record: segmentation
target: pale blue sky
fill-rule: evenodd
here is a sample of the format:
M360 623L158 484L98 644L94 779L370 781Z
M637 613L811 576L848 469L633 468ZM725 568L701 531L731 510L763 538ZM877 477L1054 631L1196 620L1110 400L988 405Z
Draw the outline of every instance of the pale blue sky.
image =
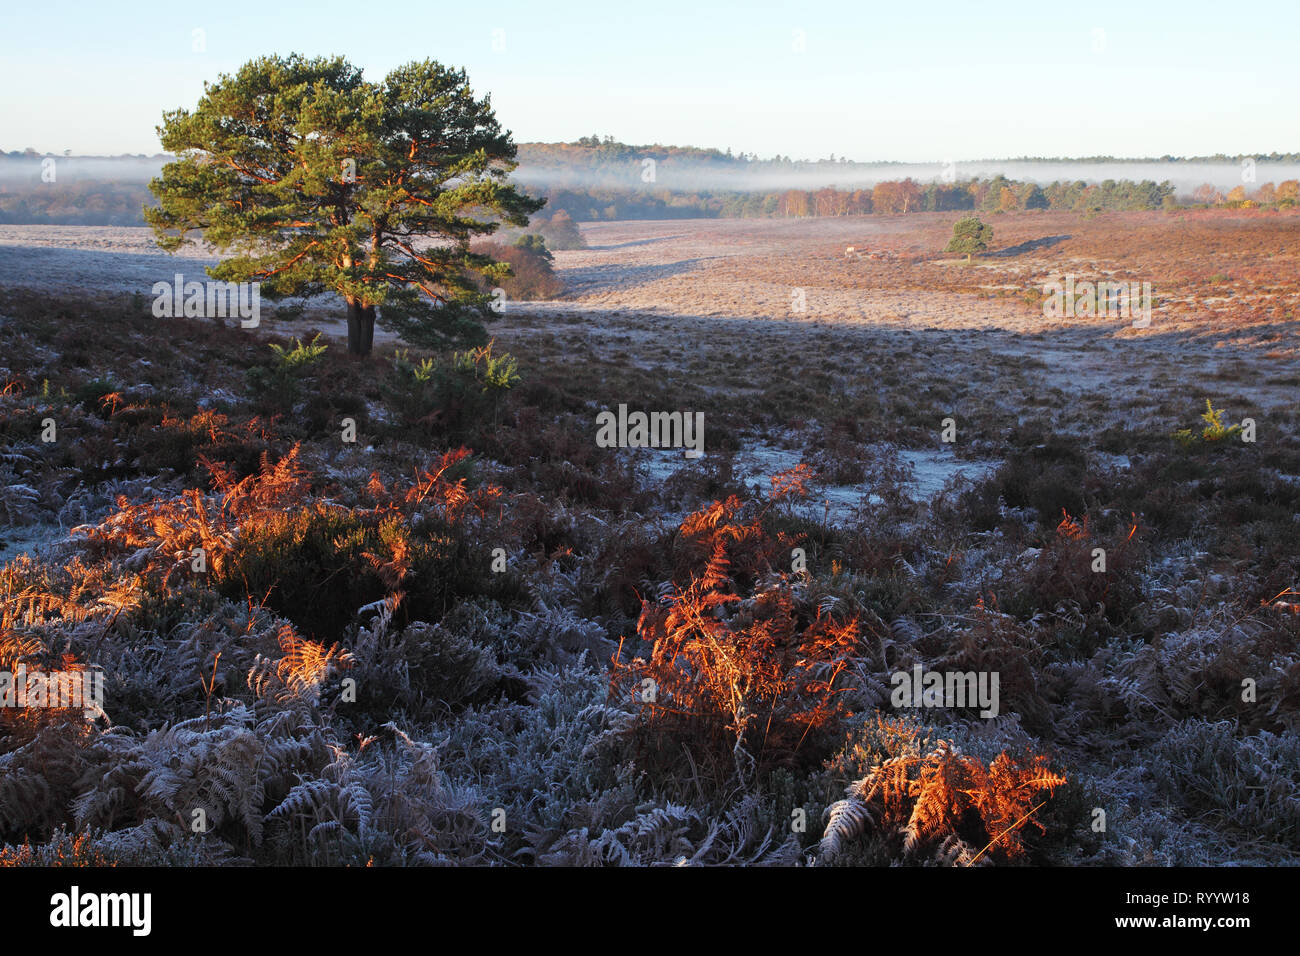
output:
M335 2L117 3L66 2L10 4L0 36L0 148L85 153L157 152L156 126L164 109L194 105L205 82L265 53L343 54L376 79L399 63L427 57L467 69L476 92L490 93L500 119L519 141L571 140L595 132L633 143L687 144L793 156L922 161L1027 155L1179 155L1300 150L1299 0L1252 0L1248 3L1100 2L806 2L563 2ZM192 50L195 29L204 30L205 51Z

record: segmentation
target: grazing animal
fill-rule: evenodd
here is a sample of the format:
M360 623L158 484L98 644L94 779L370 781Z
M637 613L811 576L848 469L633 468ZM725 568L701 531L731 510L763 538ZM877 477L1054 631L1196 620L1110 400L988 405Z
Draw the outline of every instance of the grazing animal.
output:
M846 259L851 258L860 258L860 253L857 252L855 246L848 246L845 251L844 256Z

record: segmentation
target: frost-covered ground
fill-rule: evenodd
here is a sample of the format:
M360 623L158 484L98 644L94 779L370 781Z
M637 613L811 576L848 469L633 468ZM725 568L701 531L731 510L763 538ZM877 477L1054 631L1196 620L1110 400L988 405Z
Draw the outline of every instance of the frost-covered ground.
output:
M810 351L829 329L835 334L834 361L851 363L854 348L937 346L957 370L972 349L986 350L1040 369L1044 387L1071 392L1136 392L1174 362L1186 377L1233 377L1233 387L1257 398L1284 399L1286 390L1268 385L1266 375L1242 374L1247 360L1255 371L1288 368L1296 358L1295 310L1300 304L1296 290L1263 285L1222 295L1222 285L1206 287L1185 275L1165 276L1165 263L1104 262L1090 245L1071 255L1069 242L981 260L970 266L932 254L951 216L922 216L795 220L695 220L585 224L590 249L556 252L556 268L567 284L563 302L510 302L494 330L505 342L542 335L608 354L619 353L638 366L695 361L702 346L689 332L787 338L791 351ZM147 227L0 226L0 283L35 288L135 293L150 301L154 282L205 278L203 270L216 262L208 248L188 245L173 257L158 250ZM1153 281L1160 301L1149 328L1117 320L1048 321L1038 303L1042 280L1068 273L1095 280L1119 276ZM294 323L277 323L268 303L267 331L317 328L337 337L346 335L338 300L322 296ZM1065 213L1000 220L1014 225L1013 237L1102 229ZM883 261L844 259L843 248L847 245L889 256ZM1229 348L1240 337L1250 352Z
M950 484L963 480L974 483L997 467L997 461L959 459L948 446L931 449L902 449L886 446L864 450L873 461L883 459L904 469L904 493L918 501L928 501ZM876 491L877 481L866 479L855 484L816 483L810 500L797 506L796 512L840 527L859 518L864 504L881 504L884 500ZM774 446L758 440L745 442L730 459L736 479L760 496L770 493L770 476L795 469L806 457L801 449ZM631 450L639 473L648 486L655 487L683 474L706 467L707 455L689 459L679 450L641 448ZM669 512L658 516L669 521L680 521L684 512Z
M267 386L268 338L343 331L338 306L323 301L249 332L204 321L152 319L146 304L153 282L201 276L204 255L161 256L144 230L0 227L0 564L0 648L7 659L88 662L109 676L112 729L0 717L0 845L31 837L35 851L0 847L0 862L86 853L121 862L407 863L968 863L1011 862L1146 865L1300 861L1300 628L1296 534L1300 497L1295 217L997 216L995 250L968 266L940 254L952 217L587 224L589 249L555 254L568 289L562 302L512 303L490 330L519 359L523 382L497 406L472 387L438 408L394 360L386 335L369 361L350 360L337 342L283 392ZM1066 272L1153 280L1164 308L1146 330L1111 321L1045 322L1037 295L1043 277ZM705 414L705 456L597 447L595 413L616 406ZM914 667L1002 675L999 716L893 704L891 677ZM771 477L803 464L813 472L807 499L770 501ZM1202 437L1208 399L1229 427L1250 421L1257 441ZM215 828L200 840L176 823L201 802ZM215 554L209 571L194 574L187 558L200 543ZM359 703L339 699L345 670L365 689ZM341 417L354 418L361 440L341 443ZM59 423L59 441L39 440L46 417ZM1030 820L1014 839L994 840L1014 820ZM666 695L645 707L643 676ZM848 243L879 257L845 259ZM71 848L61 826L87 836ZM475 459L442 459L464 445Z

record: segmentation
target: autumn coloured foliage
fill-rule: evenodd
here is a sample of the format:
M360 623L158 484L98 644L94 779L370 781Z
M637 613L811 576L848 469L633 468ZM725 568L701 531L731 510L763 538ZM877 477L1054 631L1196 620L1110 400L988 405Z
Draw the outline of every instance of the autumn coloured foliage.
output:
M471 517L483 520L502 493L488 484L469 491L463 475L456 477L471 453L465 448L444 453L435 465L418 473L412 482L387 484L373 473L359 496L366 507L347 507L310 495L310 477L294 447L274 464L264 457L260 472L238 480L228 466L203 460L212 476L212 493L189 489L177 497L135 504L119 498L117 510L97 525L76 529L88 539L90 556L129 555L125 565L135 577L116 581L126 594L166 593L169 587L208 581L230 597L255 596L314 635L337 637L359 607L391 596L395 606L413 605L417 614L439 610L459 591L474 591L487 562L471 559L472 545L452 531Z
M617 659L613 679L616 692L640 700L642 744L656 748L661 759L676 760L682 746L692 749L708 771L721 782L733 774L742 781L776 766L810 761L823 751L825 733L845 712L843 692L859 642L858 622L811 608L797 581L783 571L796 539L765 531L760 516L746 516L743 502L731 496L685 518L677 536L674 580L665 585L657 600L645 602L636 634L649 653L629 660ZM777 485L782 496L800 486L796 480Z
M1003 752L987 763L974 756L963 754L947 740L939 740L928 752L913 751L886 758L848 788L847 798L833 805L820 847L823 862L831 862L845 847L846 843L870 830L896 842L904 858L931 855L948 864L974 865L987 855L990 860L1009 862L1025 857L1025 829L1046 832L1034 816L1053 792L1067 783L1065 775L1050 770L1046 756L1030 754L1018 760Z

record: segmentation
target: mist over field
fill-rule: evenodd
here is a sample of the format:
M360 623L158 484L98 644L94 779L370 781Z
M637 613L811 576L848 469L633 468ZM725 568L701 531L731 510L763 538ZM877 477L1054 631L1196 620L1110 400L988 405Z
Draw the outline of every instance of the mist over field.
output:
M910 178L921 184L1003 176L1008 179L1045 185L1054 182L1100 183L1106 180L1170 181L1181 198L1205 183L1225 192L1242 182L1242 162L1164 161L1041 161L1031 160L937 161L933 163L912 163L809 160L780 161L721 157L712 161L679 156L658 160L654 184L643 181L644 161L632 158L616 167L592 168L584 163L559 161L539 148L551 144L520 144L520 164L510 177L525 187L601 189L654 188L692 192L701 190L755 192L791 189L813 190L828 187L847 190ZM111 157L54 155L58 180L69 184L85 180L143 186L158 174L171 157ZM0 155L0 187L41 185L43 156L20 155ZM1300 163L1255 161L1254 178L1259 183L1300 178ZM648 158L663 154L664 147L646 146L637 148Z
M803 161L797 164L738 163L732 168L720 168L715 164L684 159L674 159L657 164L655 188L675 190L766 191L790 189L810 190L830 187L847 190L910 178L921 184L1003 176L1009 179L1040 184L1081 181L1091 184L1112 180L1171 182L1179 196L1187 196L1204 183L1225 191L1243 182L1241 163L1169 162L1051 162L1010 160L937 162L928 164ZM525 160L512 176L523 185L545 188L626 188L641 184L642 163L632 160L620 171L597 171L554 165L530 164ZM1258 163L1253 167L1259 183L1300 178L1300 163ZM646 156L654 156L654 147L645 147Z
M55 183L61 182L95 181L121 184L144 185L157 176L170 157L162 156L145 157L67 156L56 154L38 156L9 153L0 157L0 187L20 185L42 185L42 176L47 168L45 161L51 158L55 164Z

